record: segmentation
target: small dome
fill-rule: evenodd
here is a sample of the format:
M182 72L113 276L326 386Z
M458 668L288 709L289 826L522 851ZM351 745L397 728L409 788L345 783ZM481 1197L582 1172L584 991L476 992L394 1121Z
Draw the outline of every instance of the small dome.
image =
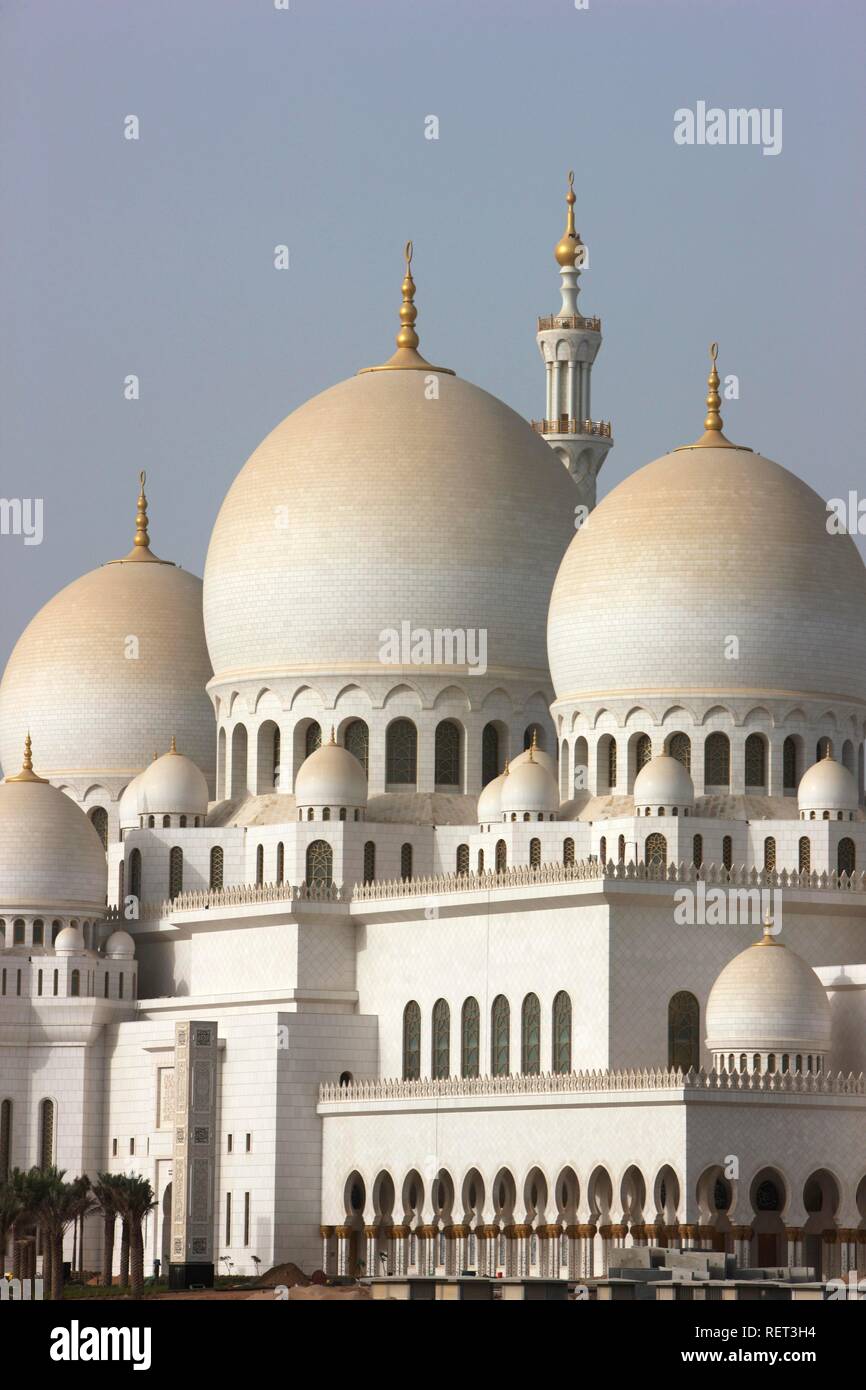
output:
M477 818L479 825L500 819L501 814L501 795L503 786L509 775L507 768L504 772L486 784L478 797L477 812Z
M801 778L798 789L798 806L802 812L843 812L856 811L858 807L858 791L855 779L847 768L828 755L808 769Z
M104 907L107 879L105 852L98 833L84 812L66 794L33 773L29 735L25 744L25 755L23 771L0 784L0 913L31 910L38 912L55 911L98 916Z
M177 751L173 737L170 751L152 762L137 779L139 806L141 814L180 814L196 816L207 814L208 805L208 786L204 775L191 759Z
M133 959L135 954L135 944L131 935L123 929L115 929L108 938L105 944L105 955L111 959Z
M552 755L534 745L531 750L527 749L511 760L509 766L511 770L530 760L530 750L533 760L549 770L555 779L557 771L557 761Z
M531 749L526 760L511 766L500 795L500 815L508 815L515 813L548 814L557 811L559 804L558 790L555 777L548 767L534 758L537 750Z
M118 802L119 823L121 830L138 826L142 812L141 783L142 773L132 779L124 790Z
M295 804L299 807L339 807L365 808L367 803L367 778L359 761L346 749L334 741L332 731L332 741L319 747L303 762L296 776L295 791Z
M800 957L765 931L763 938L740 953L722 970L711 989L706 1008L706 1045L711 1052L780 1053L823 1055L829 1051L831 1042L831 1010L825 991L813 969Z
M54 942L55 953L59 955L72 955L82 953L86 950L83 932L80 926L69 925L61 929Z
M633 796L635 807L644 806L668 808L693 806L695 797L694 788L689 772L679 760L668 755L659 755L652 758L638 773L634 783Z

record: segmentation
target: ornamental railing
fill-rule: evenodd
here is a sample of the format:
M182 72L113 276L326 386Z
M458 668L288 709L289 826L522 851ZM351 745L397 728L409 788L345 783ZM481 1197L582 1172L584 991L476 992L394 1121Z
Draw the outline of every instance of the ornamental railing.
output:
M551 315L549 316L539 316L537 320L538 331L544 331L556 329L581 329L601 333L601 317L586 317L578 315Z
M580 420L563 416L558 419L543 419L530 421L531 426L534 431L544 435L552 434L567 435L587 435L608 438L612 438L612 429L611 422L604 421Z
M825 1095L866 1096L866 1078L864 1074L781 1072L765 1073L694 1070L623 1070L588 1070L559 1074L491 1076L468 1078L457 1077L411 1080L391 1079L319 1084L319 1104L352 1102L510 1095L539 1095L660 1090L721 1091Z
M217 889L184 892L171 899L139 904L139 918L166 917L180 911L199 911L214 908L296 901L337 903L346 902L351 894L346 894L340 884L303 883L298 884L278 883L235 885ZM105 914L105 920L123 920L125 916L123 909L116 907L108 907Z

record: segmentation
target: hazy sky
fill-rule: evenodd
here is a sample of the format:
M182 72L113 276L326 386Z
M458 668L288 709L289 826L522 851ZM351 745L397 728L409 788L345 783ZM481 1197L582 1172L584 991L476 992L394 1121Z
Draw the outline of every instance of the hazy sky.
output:
M2 165L0 496L44 498L44 543L0 536L0 664L29 618L62 585L131 546L138 469L148 469L153 549L201 574L211 526L229 483L261 438L303 400L392 351L405 239L413 237L422 351L534 417L544 413L544 373L534 340L535 317L559 306L553 248L563 227L565 171L575 168L578 224L591 252L580 307L603 318L604 344L593 374L593 415L613 420L616 443L600 477L601 495L639 465L700 433L709 340L721 341L720 369L739 375L741 399L725 406L726 433L782 462L828 497L866 488L862 451L864 335L864 51L866 7L858 0L590 0L586 11L567 0L291 0L287 13L264 0L8 0L0 7L0 158ZM673 137L676 108L707 106L782 108L783 150L773 158L756 147L677 146ZM140 376L141 400L124 401L124 377ZM290 246L290 270L273 269L275 244ZM125 116L139 117L140 140L123 139ZM439 117L439 140L424 139L426 116Z

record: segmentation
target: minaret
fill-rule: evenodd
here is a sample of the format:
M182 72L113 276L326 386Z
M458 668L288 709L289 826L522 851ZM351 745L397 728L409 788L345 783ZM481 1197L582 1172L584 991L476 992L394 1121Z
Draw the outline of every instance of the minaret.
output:
M610 422L591 420L591 371L602 340L600 318L584 318L577 309L580 267L587 264L586 249L575 227L574 210L573 172L569 172L566 200L568 207L566 230L554 251L561 271L561 305L557 314L538 318L537 344L545 364L547 382L545 419L532 422L532 427L544 437L558 455L577 485L581 501L591 510L596 502L596 477L613 442Z

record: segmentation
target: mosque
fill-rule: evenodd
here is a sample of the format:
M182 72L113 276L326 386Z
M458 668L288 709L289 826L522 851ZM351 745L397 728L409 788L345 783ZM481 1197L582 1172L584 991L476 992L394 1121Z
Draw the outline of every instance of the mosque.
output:
M70 1172L133 1171L149 1177L157 1197L147 1248L183 1284L286 1260L335 1273L485 1273L577 1279L607 1273L623 1245L729 1250L741 1265L812 1264L826 1277L866 1268L866 808L866 568L849 534L830 534L825 501L787 469L724 436L714 344L703 434L633 473L596 504L596 478L614 441L610 424L592 419L591 381L602 324L577 308L582 250L569 181L566 229L556 248L562 304L537 324L546 381L544 418L529 423L496 398L420 355L410 245L395 354L297 407L255 449L222 502L201 581L153 552L142 476L133 549L68 585L29 622L10 657L0 689L1 1170L55 1163ZM440 636L406 661L382 645L401 626ZM84 1266L99 1268L101 1221L86 1225Z

